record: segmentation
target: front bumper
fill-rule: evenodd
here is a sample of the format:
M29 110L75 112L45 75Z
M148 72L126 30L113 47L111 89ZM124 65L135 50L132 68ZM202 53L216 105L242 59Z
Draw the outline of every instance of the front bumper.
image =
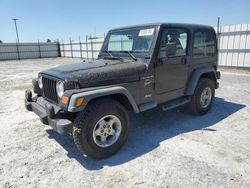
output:
M32 92L29 90L28 89L25 93L25 106L27 110L32 111L37 115L40 117L40 121L44 124L49 125L57 132L60 134L67 134L72 132L72 126L73 128L72 121L71 121L67 119L60 118L59 116L61 109L57 106L47 101L42 97L36 97L38 96L32 97Z

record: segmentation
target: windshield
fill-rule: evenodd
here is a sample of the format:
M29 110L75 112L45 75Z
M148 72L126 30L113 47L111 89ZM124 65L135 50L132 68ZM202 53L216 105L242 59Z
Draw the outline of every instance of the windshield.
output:
M134 29L123 31L114 31L109 33L106 39L105 45L104 46L102 50L102 52L128 52L126 51L133 52L148 52L151 46L152 41L155 33L155 28L138 29L140 28L136 29Z

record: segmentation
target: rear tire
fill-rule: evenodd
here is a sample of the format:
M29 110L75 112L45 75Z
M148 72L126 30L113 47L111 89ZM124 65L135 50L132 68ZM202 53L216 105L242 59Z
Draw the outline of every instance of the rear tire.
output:
M201 78L199 81L199 83L197 85L194 93L189 104L188 103L188 108L189 112L195 115L203 115L207 113L210 109L212 105L215 93L215 85L213 81L209 79L205 78Z
M99 159L108 157L112 155L118 151L123 145L127 139L130 125L129 118L127 111L120 103L114 100L108 99L101 99L90 103L84 111L79 113L74 123L73 132L73 136L75 144L81 153L93 158Z

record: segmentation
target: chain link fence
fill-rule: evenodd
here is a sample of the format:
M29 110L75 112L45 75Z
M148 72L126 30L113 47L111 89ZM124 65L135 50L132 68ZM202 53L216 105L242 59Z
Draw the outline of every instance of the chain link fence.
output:
M250 67L250 24L239 24L235 25L221 26L219 29L218 37L219 57L219 65L221 66L238 67Z
M70 38L70 42L66 42L64 43L62 39L62 42L60 44L61 56L64 57L78 58L87 59L96 59L102 46L104 39L104 37L91 37L89 38L86 36L84 41L79 38L78 41L72 41Z
M0 46L0 60L10 60L25 59L40 58L55 57L59 57L60 55L60 50L59 43L42 43L38 42L36 43L1 43Z

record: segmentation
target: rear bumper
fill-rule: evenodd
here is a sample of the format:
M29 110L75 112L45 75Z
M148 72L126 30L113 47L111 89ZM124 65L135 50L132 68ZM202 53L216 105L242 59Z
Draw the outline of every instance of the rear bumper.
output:
M221 73L218 71L216 71L216 75L217 79L220 79L221 77Z
M217 77L216 81L217 80L221 78L221 73L218 71L216 71L216 79ZM219 82L216 82L215 89L218 89L219 87Z
M58 119L58 115L61 110L60 108L53 104L47 101L42 97L33 97L32 99L32 94L30 90L27 90L25 93L25 106L28 111L32 111L33 112L37 115L39 116L40 120L43 124L50 125L54 130L60 134L67 134L72 132L72 128L73 126L71 121L67 119L59 118Z
M219 82L216 82L215 87L215 89L218 89L219 87Z

